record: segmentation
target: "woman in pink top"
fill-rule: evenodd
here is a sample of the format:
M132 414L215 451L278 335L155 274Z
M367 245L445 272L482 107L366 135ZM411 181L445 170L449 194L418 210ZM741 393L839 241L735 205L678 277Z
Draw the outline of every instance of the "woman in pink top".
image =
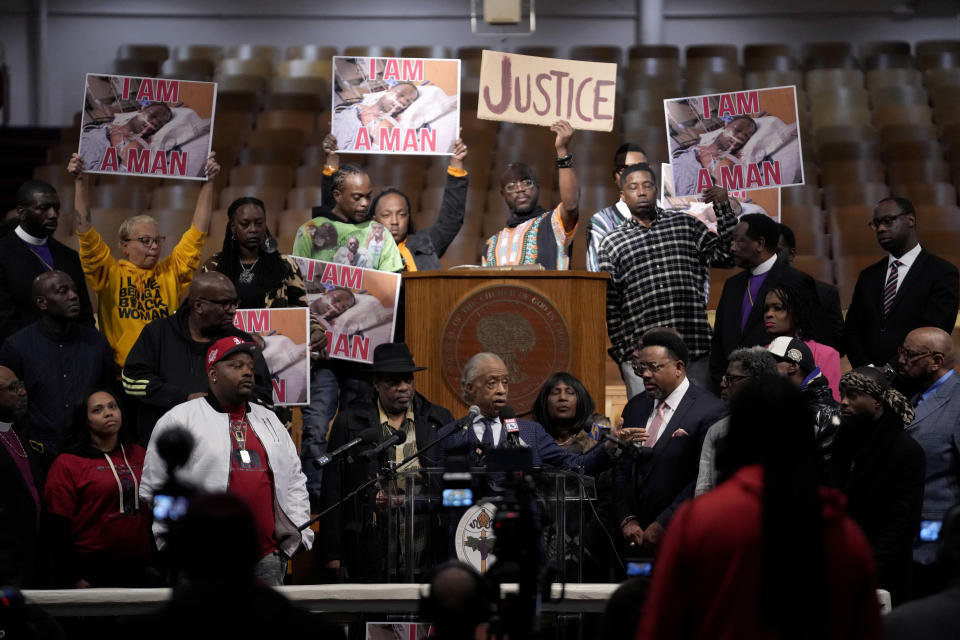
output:
M835 400L839 402L839 380L841 376L840 359L839 353L831 347L814 341L812 327L814 323L812 302L808 293L782 283L770 290L766 295L764 303L764 322L766 331L771 341L775 338L781 336L798 337L810 348L817 366L827 380Z

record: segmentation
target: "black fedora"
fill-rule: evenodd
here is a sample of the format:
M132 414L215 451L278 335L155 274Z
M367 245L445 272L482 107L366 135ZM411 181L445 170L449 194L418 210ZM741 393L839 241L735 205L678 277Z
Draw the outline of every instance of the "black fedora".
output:
M368 372L378 374L410 373L425 370L427 367L416 367L408 346L404 343L384 343L375 347L372 366Z

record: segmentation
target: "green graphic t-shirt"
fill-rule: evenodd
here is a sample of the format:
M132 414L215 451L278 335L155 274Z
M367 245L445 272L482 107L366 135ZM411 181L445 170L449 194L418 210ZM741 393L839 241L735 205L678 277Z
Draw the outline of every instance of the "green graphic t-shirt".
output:
M293 246L293 255L312 259L351 265L357 267L392 272L400 271L402 267L401 255L389 231L382 225L372 220L358 224L331 220L319 216L299 227Z

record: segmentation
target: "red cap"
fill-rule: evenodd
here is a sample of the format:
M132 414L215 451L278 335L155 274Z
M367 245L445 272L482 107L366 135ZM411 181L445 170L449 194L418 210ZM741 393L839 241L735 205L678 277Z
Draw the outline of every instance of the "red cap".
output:
M241 351L249 353L253 356L257 351L258 347L256 343L247 341L235 336L220 338L208 350L206 358L206 371L209 371L216 363L233 354Z

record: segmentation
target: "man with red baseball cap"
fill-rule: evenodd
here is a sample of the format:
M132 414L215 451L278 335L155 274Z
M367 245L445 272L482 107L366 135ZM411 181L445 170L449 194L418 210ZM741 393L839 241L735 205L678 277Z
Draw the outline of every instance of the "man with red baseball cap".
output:
M297 527L309 519L309 502L304 474L293 442L285 428L272 411L250 401L254 393L254 368L259 349L255 343L236 336L228 336L215 341L207 352L205 363L209 393L178 405L163 415L157 423L148 446L140 492L142 499L149 500L168 480L167 464L159 457L156 446L157 439L168 430L180 428L190 433L194 441L194 448L187 463L177 473L177 479L204 492L227 492L237 495L249 505L255 517L260 556L256 569L257 576L268 585L279 586L283 582L287 560L300 549L310 549L314 533L308 529L300 533ZM154 524L155 533L162 533Z
M236 337L248 342L253 337L234 326L233 322L237 308L237 292L232 282L221 273L211 272L197 275L190 286L188 300L171 316L152 321L143 330L127 356L122 375L124 390L128 397L137 401L137 429L139 442L145 446L157 420L167 411L179 404L207 393L208 380L205 371L205 357L213 343L224 337ZM272 409L272 390L270 372L261 354L255 355L257 391L251 400Z

